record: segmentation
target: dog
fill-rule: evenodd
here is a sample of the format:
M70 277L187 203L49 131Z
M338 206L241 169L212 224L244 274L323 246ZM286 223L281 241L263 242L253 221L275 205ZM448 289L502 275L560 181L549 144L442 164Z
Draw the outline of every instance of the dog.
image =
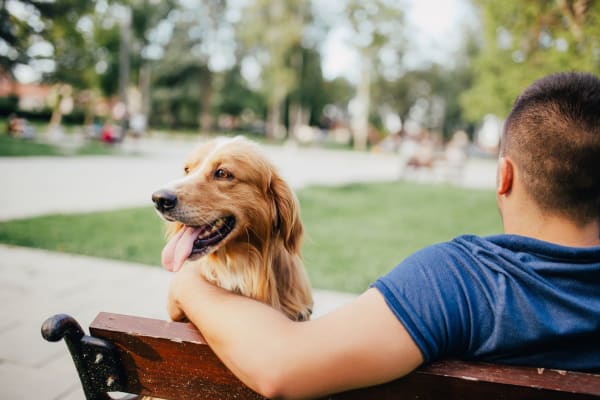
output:
M186 263L199 263L204 279L227 290L261 301L283 312L289 319L301 321L309 319L313 304L310 283L301 258L301 245L303 230L297 198L271 162L263 155L257 144L239 136L234 138L219 138L208 141L192 152L184 166L184 176L152 194L152 200L159 215L166 221L168 241L162 252L162 266L171 271L177 271Z

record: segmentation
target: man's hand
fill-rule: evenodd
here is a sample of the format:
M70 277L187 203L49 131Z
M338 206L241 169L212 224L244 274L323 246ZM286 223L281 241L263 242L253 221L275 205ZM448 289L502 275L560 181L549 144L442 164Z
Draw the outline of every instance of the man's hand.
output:
M173 275L168 293L167 304L167 311L172 321L178 321L187 319L184 311L182 307L185 303L184 299L191 293L195 291L210 289L212 285L207 282L201 275L197 265L191 264L187 264Z

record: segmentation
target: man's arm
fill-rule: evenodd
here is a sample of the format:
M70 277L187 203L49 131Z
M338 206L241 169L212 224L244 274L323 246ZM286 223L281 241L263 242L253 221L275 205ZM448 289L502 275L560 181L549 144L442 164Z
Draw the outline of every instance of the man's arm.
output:
M187 265L174 275L169 295L168 310L172 319L177 320L185 316L198 327L212 349L237 377L254 390L267 397L313 397L335 392L382 383L404 375L416 368L423 362L421 352L405 329L388 307L381 294L375 289L370 289L351 303L318 319L304 322L293 322L278 311L262 303L227 291L208 283L198 275L193 266Z

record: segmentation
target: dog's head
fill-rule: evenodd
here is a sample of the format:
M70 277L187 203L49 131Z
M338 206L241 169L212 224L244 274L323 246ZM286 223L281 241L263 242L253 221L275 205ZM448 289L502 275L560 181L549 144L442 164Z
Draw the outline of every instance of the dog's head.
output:
M240 137L229 139L216 139L202 145L190 155L184 167L184 176L170 183L164 188L153 193L152 199L160 216L170 223L171 239L163 251L163 265L170 270L178 270L187 259L195 259L241 242L260 248L270 241L281 240L284 247L291 253L298 253L303 230L299 215L298 202L292 191L255 144Z

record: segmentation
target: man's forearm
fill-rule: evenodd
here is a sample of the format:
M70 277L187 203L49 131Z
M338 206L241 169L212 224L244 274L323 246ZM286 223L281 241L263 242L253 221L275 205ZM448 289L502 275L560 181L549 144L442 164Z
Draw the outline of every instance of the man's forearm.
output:
M176 318L181 311L198 327L211 347L228 368L243 382L254 390L267 397L313 397L348 389L380 383L405 374L419 365L423 361L420 352L404 328L390 311L381 296L375 289L371 289L351 303L321 318L304 322L295 322L288 319L280 312L260 302L234 294L214 286L188 272L179 271L175 276L171 288L170 303L170 315Z

